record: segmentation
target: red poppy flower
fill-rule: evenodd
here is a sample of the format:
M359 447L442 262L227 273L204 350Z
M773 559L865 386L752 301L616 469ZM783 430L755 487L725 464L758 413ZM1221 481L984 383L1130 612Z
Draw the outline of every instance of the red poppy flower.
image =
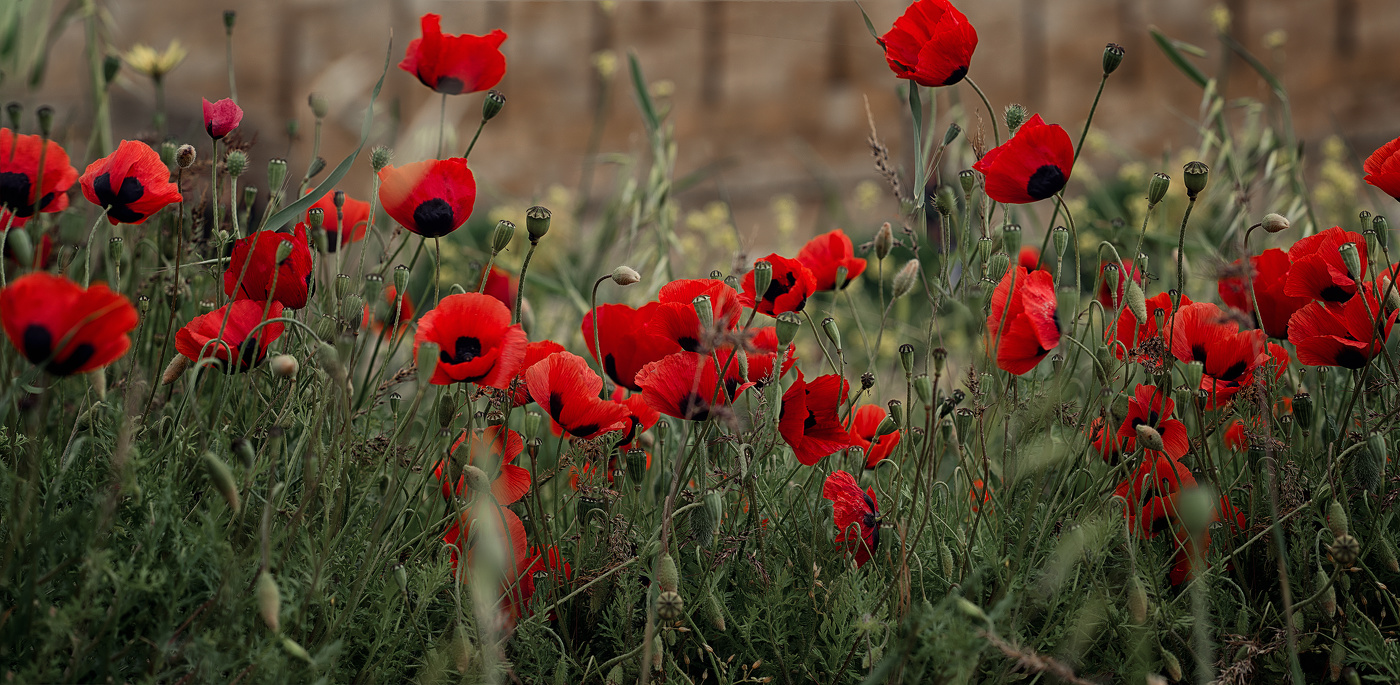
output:
M128 333L138 324L137 312L126 297L99 283L85 289L64 277L36 271L16 279L0 292L0 322L13 345L27 360L51 374L61 376L92 371L107 366L125 354L131 343Z
M531 342L526 345L524 357L512 385L514 389L513 398L513 406L523 406L529 404L531 400L525 378L525 373L536 364L552 354L565 351L565 347L551 340L545 340L536 342Z
M1099 454L1105 462L1111 465L1116 465L1119 461L1124 450L1124 440L1107 427L1104 417L1100 416L1095 418L1091 421L1088 431L1095 453Z
M1068 182L1074 161L1074 148L1068 134L1058 125L1046 125L1038 113L1023 124L1008 141L986 153L972 168L985 175L985 191L994 201L1015 204L1025 204L1048 198L1060 191Z
M1284 293L1291 265L1287 252L1273 248L1251 258L1253 289L1258 305L1258 317L1255 311L1255 298L1251 298L1249 278L1243 273L1242 260L1236 260L1232 265L1232 272L1241 274L1221 278L1218 284L1218 292L1225 303L1254 317L1270 338L1288 339L1288 322L1292 315L1310 301L1307 297L1292 297Z
M59 212L68 206L67 192L78 177L78 172L71 165L66 151L57 143L50 141L45 142L39 135L17 135L9 129L0 127L0 226L22 226L37 212ZM42 157L43 173L40 179L39 168ZM43 187L35 188L41 182Z
M493 265L485 280L485 286L482 292L502 302L507 308L513 312L518 291L518 281L514 276Z
M785 258L775 253L760 259L772 265L772 277L770 284L761 297L757 297L754 291L754 276L752 271L746 274L742 282L743 292L739 300L744 306L755 308L758 312L776 317L780 313L802 311L808 299L816 290L816 281L810 269L797 260Z
M612 401L628 410L626 420L629 424L619 448L625 448L629 443L633 443L643 433L652 428L660 419L660 413L645 402L645 398L640 394L630 394L625 397L621 397L623 390L619 387L614 390ZM650 456L648 455L646 464L650 465Z
M1175 550L1173 558L1173 566L1169 573L1169 582L1175 586L1191 579L1193 566L1210 546L1211 534L1209 527L1202 533L1198 544L1183 527L1178 526L1173 529ZM1232 505L1228 496L1222 496L1218 508L1212 509L1210 523L1225 521L1228 528L1241 533L1246 529L1246 520L1242 511Z
M878 436L878 428L888 414L885 408L874 404L866 404L857 409L849 422L851 439L855 445L861 447L865 453L866 469L873 469L881 460L890 457L900 440L901 433L896 431L884 436Z
M1366 291L1362 297L1354 297L1339 307L1313 302L1302 308L1289 320L1290 341L1296 346L1299 362L1311 366L1337 366L1350 369L1362 369L1382 347L1396 319L1396 312L1384 314L1371 291Z
M1059 343L1060 327L1056 314L1056 300L1052 275L1045 271L1030 272L1019 266L1008 271L993 292L987 326L986 343L989 355L994 354L998 367L1010 373L1021 375L1031 370Z
M701 349L717 330L730 330L737 326L742 310L738 295L730 286L717 279L681 279L669 283L662 287L658 296L658 305L646 326L648 332L673 342L682 350L707 353L709 349ZM701 296L709 296L712 311L715 330L703 331L693 301Z
M516 502L531 489L531 475L527 469L512 463L523 451L523 439L517 432L507 429L503 437L500 426L489 426L482 430L475 431L469 446L465 464L471 465L494 464L498 470L492 481L491 490L496 503L503 506ZM441 484L442 497L446 500L451 499L453 489L445 473L454 469L448 460L441 460L435 467L434 476ZM464 475L458 475L456 489L457 495L465 497L469 495ZM454 455L467 439L464 431L454 443L450 453Z
M306 305L311 284L313 263L305 224L298 223L293 234L270 231L257 231L247 237L235 241L228 266L224 273L224 294L238 299L249 299L263 304L269 297L291 309L300 309ZM292 247L290 255L279 263L275 259L282 243L289 243Z
M855 257L852 241L840 228L816 237L807 242L797 255L796 259L811 270L816 282L816 290L821 291L834 290L838 268L844 267L847 273L842 284L843 289L866 269L866 260Z
M1243 420L1237 418L1231 422L1224 433L1223 440L1228 449L1235 451L1244 451L1248 449L1249 443L1245 433L1245 425Z
M747 353L748 369L748 380L761 388L769 382L774 370L774 363L778 361L779 353L776 327L754 327L746 329L753 334L749 341L754 350ZM793 367L797 360L796 347L791 342L783 352L778 374L779 378L784 377Z
M533 547L529 549L530 561L529 571L538 580L549 575L557 575L561 573L565 579L572 579L571 566L563 557L557 545L544 549Z
M231 99L226 98L212 103L202 98L203 117L206 131L210 137L216 140L224 138L239 125L243 116L243 110Z
M138 224L169 204L181 201L182 197L176 184L171 182L169 169L160 159L159 153L143 142L123 140L115 152L90 164L79 179L85 197L94 204L106 208L108 221L114 225L119 223Z
M1393 198L1400 199L1400 137L1387 143L1373 152L1364 162L1363 168L1366 173L1364 180L1369 184L1381 190Z
M1127 504L1125 512L1130 529L1145 537L1153 537L1159 532L1168 529L1177 516L1175 495L1183 489L1196 486L1196 479L1184 465L1163 453L1147 456L1139 466L1131 478L1120 483L1115 490L1115 495L1124 498Z
M1146 425L1158 432L1162 439L1166 454L1178 460L1190 450L1190 444L1185 425L1182 421L1170 417L1174 410L1174 401L1163 394L1159 388L1150 385L1138 384L1135 389L1133 397L1129 399L1127 416L1116 434L1122 440L1126 451L1131 452L1136 449L1137 437L1137 426ZM1149 456L1157 452L1149 450Z
M383 295L386 305L383 309L383 318L371 316L369 306L365 306L365 313L366 325L371 325L369 321L374 320L373 329L377 332L382 331L385 326L397 324L395 335L402 334L415 316L415 309L410 296L406 293L403 298L399 300L396 286L390 285L383 290ZM396 303L398 303L398 314L396 320L393 311Z
M1095 299L1112 312L1123 305L1123 300L1127 278L1123 272L1125 266L1135 283L1142 284L1142 274L1136 268L1135 264L1127 262L1121 265L1114 261L1105 261L1100 263L1100 283ZM1110 263L1121 267L1115 270L1117 284L1109 284L1105 272Z
M597 346L601 348L601 363L606 374L617 384L635 392L642 389L636 380L637 373L644 366L682 349L675 342L649 332L649 323L660 307L660 303L650 303L638 309L620 304L601 304L596 311L600 323L597 335ZM600 359L600 350L596 347L593 324L595 312L588 312L583 319L581 329L588 350L595 360Z
M497 300L478 292L445 296L436 307L421 318L415 335L414 352L416 360L419 347L426 342L436 343L439 348L439 359L430 381L437 386L465 382L507 390L510 381L517 373L524 358L527 343L525 334L520 324L510 325L510 312Z
M990 488L985 485L983 479L976 479L972 483L969 493L969 499L971 503L971 511L978 514L981 506L991 502L992 496L990 492Z
M1356 246L1363 270L1367 262L1367 250L1365 238L1357 233L1334 227L1314 235L1299 239L1290 248L1288 253L1291 263L1284 289L1284 295L1309 300L1321 300L1328 303L1339 304L1348 300L1357 292L1358 284L1349 274L1339 250L1340 246L1348 242Z
M952 85L961 81L965 76L978 41L977 33L965 16L946 0L918 0L909 6L889 31L876 41L883 49L889 66L898 78L911 80L922 86L933 87Z
M699 421L707 420L715 410L726 405L749 385L740 381L737 376L737 369L726 371L725 384L719 384L719 373L710 357L683 351L668 355L657 361L647 364L638 371L635 379L647 404L660 413L678 418Z
M322 228L327 234L327 252L336 252L339 248L364 239L367 231L370 212L370 202L354 199L347 194L344 198L344 204L338 211L334 203L334 192L328 192L308 208L305 221L309 226L311 209L321 209L323 221ZM340 214L343 215L343 228Z
M421 17L422 37L414 39L409 43L405 57L398 66L405 71L415 75L422 83L437 92L450 95L484 91L498 84L506 71L506 60L499 47L507 38L507 34L498 29L484 36L442 34L440 14L428 13Z
M604 381L591 369L583 358L568 352L555 352L531 367L524 374L530 395L566 433L574 437L590 439L609 431L625 428L629 413L623 405L599 398Z
M822 497L833 502L834 522L839 531L834 541L853 554L858 568L869 561L878 544L878 504L873 489L861 490L853 476L845 471L835 471L828 476L823 485Z
M471 214L477 192L476 182L466 160L461 158L450 158L445 160L428 160L409 164L399 167L387 166L379 171L380 186L379 199L386 212L406 229L425 238L436 238L449 234L463 225Z
M1237 322L1228 319L1218 306L1211 303L1194 303L1182 307L1167 325L1171 336L1170 351L1180 361L1198 361L1203 364L1204 370L1200 389L1210 392L1207 408L1213 408L1227 401L1242 387L1252 381L1254 371L1276 357L1276 352L1283 353L1286 366L1286 353L1267 344L1264 332L1257 329L1239 331Z
M529 604L535 589L534 578L532 572L534 561L529 552L529 547L523 523L513 511L505 507L498 507L495 514L486 516L489 525L495 528L504 548L503 564L499 571L501 575L501 597L500 616L504 630L511 631L519 619L527 614ZM467 541L472 540L471 530L474 522L469 512L453 522L444 535L443 540L449 551L451 563L455 573L457 569L459 556L465 547L468 566L473 565L473 547L467 547Z
M1170 319L1173 310L1170 293L1160 293L1144 300L1148 316L1146 322L1138 322L1130 308L1124 307L1120 313L1118 319L1106 330L1107 338L1116 357L1121 360L1130 354L1135 361L1144 362L1150 361L1147 356L1138 352L1151 340L1165 338L1164 331L1159 328L1159 322L1163 323ZM1180 303L1182 307L1192 304L1192 300L1183 293Z
M822 458L848 447L858 444L846 430L839 418L839 408L847 398L849 383L835 373L821 376L808 383L798 369L795 380L783 395L779 424L779 430L784 439L793 450L799 462L805 465L814 465Z
M243 372L252 368L265 359L269 345L283 334L285 326L280 320L257 328L264 320L264 303L239 298L221 308L193 319L176 333L175 343L177 351L192 361L198 361L202 358L218 360L220 367L227 370L229 360L236 358L238 363L234 371ZM282 316L284 305L274 300L267 311L267 319L274 319Z
M1041 263L1039 249L1032 246L1023 246L1018 253L1018 265L1030 271L1038 269L1046 271L1050 271L1048 263Z

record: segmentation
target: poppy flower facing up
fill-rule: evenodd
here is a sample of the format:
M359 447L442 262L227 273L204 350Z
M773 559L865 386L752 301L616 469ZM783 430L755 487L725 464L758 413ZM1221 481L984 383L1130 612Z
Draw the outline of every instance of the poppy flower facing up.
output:
M124 296L99 283L85 289L64 277L37 271L16 279L0 292L0 322L12 344L25 358L48 373L59 376L90 372L109 365L127 352L131 343L128 333L138 324L138 312Z
M51 140L46 143L39 135L17 135L8 128L0 128L0 226L22 226L38 212L58 212L68 207L67 191L78 178L78 173L71 165L66 151L57 143ZM39 168L42 157L43 173L40 179ZM43 187L35 188L41 182Z
M414 39L409 43L405 57L399 64L399 68L414 75L425 85L437 92L450 95L484 91L497 85L506 71L506 60L499 47L507 38L507 34L498 29L484 36L442 34L440 14L429 13L420 17L422 36Z
M885 408L874 404L867 404L858 408L854 413L850 422L850 436L854 444L864 449L866 460L865 468L873 469L881 460L890 457L901 438L901 433L896 431L884 436L878 436L878 428L888 414Z
M819 460L845 448L857 445L840 421L839 410L847 397L849 385L843 378L835 374L821 376L808 383L798 369L795 380L783 395L779 421L779 430L784 439L793 450L799 462L808 466L816 464Z
M430 381L437 386L465 382L506 390L511 380L517 373L525 355L526 336L520 324L510 325L510 312L498 300L479 293L464 293L444 297L437 307L421 317L414 339L415 360L422 343L436 343L439 349L439 359Z
M1135 361L1144 362L1154 361L1140 351L1151 341L1161 340L1165 343L1164 331L1159 327L1159 323L1164 323L1169 320L1173 311L1170 293L1160 293L1144 300L1148 317L1146 322L1138 322L1130 308L1124 307L1117 320L1106 332L1113 352L1118 359L1131 355ZM1183 307L1193 303L1189 297L1182 295L1179 304Z
M341 247L363 240L367 231L370 212L370 202L354 199L345 194L343 207L338 211L334 203L334 192L328 192L308 208L305 220L309 226L311 209L322 209L322 228L326 233L327 251L334 253Z
M1234 308L1248 313L1270 338L1288 339L1288 323L1291 316L1310 301L1307 297L1288 296L1285 292L1291 265L1287 252L1273 248L1251 258L1253 295L1251 299L1250 279L1243 273L1242 262L1238 260L1232 264L1232 271L1240 274L1221 278L1218 284L1218 290L1223 302ZM1255 309L1256 299L1258 306L1257 316Z
M517 432L507 429L503 437L500 426L489 426L483 430L475 431L470 442L464 463L480 467L484 464L494 464L497 472L491 482L491 493L497 504L504 506L516 502L531 489L531 475L527 469L513 464L514 460L523 452L524 443L522 438ZM442 497L450 501L453 489L447 474L457 470L449 460L438 461L433 476L441 483ZM469 497L464 475L458 474L455 490L458 496ZM452 446L451 453L455 459L457 450L467 442L465 431Z
M1362 369L1382 347L1396 319L1396 312L1385 315L1370 290L1362 296L1354 297L1339 307L1312 302L1294 314L1289 323L1289 340L1296 346L1299 362L1311 366L1336 366L1351 369Z
M988 151L972 168L985 176L986 194L998 203L1025 204L1048 198L1059 192L1068 182L1074 161L1074 148L1068 134L1058 125L1046 125L1038 113L1023 124L1011 138L1000 146Z
M1170 417L1174 410L1174 402L1170 397L1165 397L1159 388L1149 385L1138 384L1134 391L1134 396L1128 401L1128 414L1116 435L1123 443L1125 452L1133 452L1137 447L1137 426L1145 425L1153 429L1160 435L1167 455L1179 459L1189 451L1190 444L1185 425L1182 421ZM1147 454L1152 455L1160 453L1148 450Z
M1373 152L1365 161L1363 167L1366 174L1364 180L1369 184L1381 190L1392 197L1400 201L1400 137L1387 143Z
M786 258L776 254L771 254L758 261L765 261L772 265L772 278L765 292L760 296L754 292L754 274L752 270L744 276L742 283L743 290L740 301L743 305L755 309L761 313L776 317L781 313L802 311L808 299L816 290L816 280L810 269L797 260Z
M228 266L224 273L224 294L238 299L248 299L263 304L270 297L290 309L300 309L306 305L311 284L313 263L305 225L299 223L292 234L269 231L258 231L235 242ZM290 254L280 262L276 262L277 254L282 243L289 243L292 248Z
M822 497L833 502L834 522L839 531L834 540L853 555L858 568L869 561L878 543L878 504L873 489L861 490L853 476L845 471L836 471L828 476L823 486Z
M994 355L998 368L1020 376L1031 370L1060 342L1060 328L1056 313L1056 300L1052 275L1045 271L1030 272L1018 266L1005 274L993 293L987 324L986 344L989 355Z
M651 407L662 414L683 419L699 421L707 420L716 410L728 404L750 385L737 380L737 371L726 370L726 380L722 386L719 382L719 373L710 357L682 351L664 357L643 367L636 373L636 383L640 386L644 400Z
M810 269L815 279L817 291L836 290L837 269L844 267L846 271L845 279L841 286L842 290L866 269L866 260L855 257L852 241L840 228L816 237L806 243L795 258Z
M138 224L169 204L181 201L182 197L176 184L170 181L169 169L160 159L159 153L143 142L123 140L115 152L90 164L79 179L85 197L93 203L106 209L109 222L114 225L119 223Z
M605 373L617 384L634 391L642 390L636 379L637 372L644 366L682 349L675 342L649 332L649 323L660 307L660 303L650 303L638 309L622 304L605 304L584 315L581 328L588 350L595 360L600 360ZM594 318L596 313L599 323L595 348Z
M604 381L591 369L583 358L568 352L555 352L530 367L524 374L530 395L568 435L583 439L590 439L609 431L626 429L629 412L623 405L599 398Z
M238 298L226 306L193 319L176 333L175 344L177 351L192 361L203 359L216 359L221 367L227 371L229 360L237 359L236 372L246 372L265 359L269 345L283 334L285 324L279 321L267 324L253 332L264 320L264 303ZM274 300L267 312L267 320L282 316L283 305Z
M449 234L463 225L471 214L477 194L476 182L466 160L461 158L450 158L445 160L429 160L408 164L400 167L386 166L378 172L380 182L379 199L386 212L407 230L425 238L436 238Z
M917 0L908 7L903 14L877 42L884 49L888 65L898 78L911 80L920 85L930 87L954 85L966 76L978 39L976 31L964 15L946 0Z
M1289 248L1288 255L1291 263L1284 289L1284 295L1307 300L1320 300L1333 304L1339 304L1351 299L1358 289L1358 284L1349 274L1344 260L1339 251L1340 246L1349 242L1355 245L1364 271L1368 258L1365 238L1359 234L1334 227L1314 235L1299 239Z
M212 103L206 99L202 99L202 105L205 130L212 139L217 140L222 139L234 130L240 123L243 116L243 110L231 99L226 98Z
M1170 337L1170 351L1180 362L1199 361L1204 368L1200 389L1210 392L1207 408L1214 408L1229 400L1238 390L1252 381L1255 370L1276 357L1274 345L1268 345L1263 331L1256 329L1240 331L1236 322L1228 320L1219 307L1211 303L1194 303L1182 307L1167 325ZM1280 347L1277 352L1287 357Z

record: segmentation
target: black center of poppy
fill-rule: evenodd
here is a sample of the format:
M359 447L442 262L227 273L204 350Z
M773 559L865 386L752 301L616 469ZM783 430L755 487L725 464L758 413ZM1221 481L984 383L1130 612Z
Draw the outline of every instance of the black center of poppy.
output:
M687 336L683 336L677 341L683 350L690 352L699 352L700 348L699 342L695 337Z
M556 422L560 421L560 417L562 413L563 405L563 399L561 393L557 392L551 392L548 401L548 405L546 408L549 414Z
M434 88L437 92L450 95L461 94L466 86L462 80L451 76L440 76L437 80L436 84Z
M616 382L630 388L632 387L631 378L626 382L619 378L616 361L613 355L609 353L604 355L604 367L606 374Z
M963 65L954 70L942 84L944 86L948 86L953 85L963 80L968 71L968 65Z
M112 187L110 173L105 173L93 180L93 190L101 205L108 208L108 215L121 223L136 223L145 218L144 214L132 210L129 205L138 201L144 194L144 188L139 179L130 176L123 179L119 188L114 191Z
M446 235L455 229L455 219L453 209L447 201L441 198L433 198L423 202L413 211L413 219L415 232L424 237L432 238Z
M687 419L698 421L705 421L709 416L709 405L697 392L691 392L682 397L679 403L680 414Z
M16 218L27 218L34 215L34 207L32 195L32 181L28 175L20 172L0 172L0 205L10 209ZM54 197L53 193L49 193L41 198L39 202L40 209L48 205Z
M470 362L481 355L481 344L478 338L462 336L455 341L454 349L452 355L446 350L440 351L440 361L449 364L460 364Z
M1350 347L1345 347L1338 351L1334 360L1335 365L1354 370L1363 368L1369 359L1358 349Z
M762 299L774 303L776 299L788 293L795 284L796 280L796 275L789 271L782 275L775 274L768 287L765 291Z
M23 331L22 342L24 354L30 361L38 365L51 374L65 376L73 373L91 359L96 351L94 345L85 341L73 347L65 360L51 359L53 352L53 337L50 331L39 324L31 324Z
M1246 362L1242 360L1230 366L1222 373L1215 377L1225 381L1233 381L1242 375L1248 368Z
M1206 350L1202 344L1196 344L1191 347L1193 360L1200 362L1204 366L1206 362Z
M1353 293L1342 287L1337 285L1330 285L1322 290L1320 294L1321 298L1329 302L1338 303L1346 302L1352 297Z
M586 424L570 428L568 432L576 436L582 437L591 435L597 432L600 427L596 424Z
M804 421L804 433L811 431L816 426L817 422L814 412L809 409L806 417Z
M261 348L256 338L250 338L239 344L240 370L245 371L255 366L261 361L263 356Z
M1035 200L1049 198L1063 188L1067 180L1064 172L1057 165L1047 164L1038 168L1031 176L1027 185L1027 194Z

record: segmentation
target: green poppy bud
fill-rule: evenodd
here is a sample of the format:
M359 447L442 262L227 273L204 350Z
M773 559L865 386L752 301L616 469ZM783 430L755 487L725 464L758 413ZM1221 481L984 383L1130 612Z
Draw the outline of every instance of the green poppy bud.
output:
M308 95L308 104L313 113L313 116L317 119L323 119L328 115L329 101L325 96L318 93L312 93Z
M1207 185L1209 174L1209 168L1205 163L1198 161L1191 161L1184 166L1183 179L1189 199L1195 200L1200 192L1204 190Z
M1323 592L1320 602L1324 614L1330 618L1335 616L1337 607L1335 589L1335 584L1328 586L1329 577L1325 572L1319 569L1316 573L1315 580L1317 591Z
M9 230L4 247L19 264L27 267L33 265L34 261L33 244L26 230L22 227L14 227Z
M231 509L236 513L241 510L240 495L234 478L227 464L211 452L206 451L203 455L203 461L211 482L219 492Z
M1175 654L1164 648L1159 648L1160 653L1163 663L1163 668L1171 682L1176 682L1181 680L1183 676L1182 668L1179 660Z
M159 148L159 153L162 163L169 167L175 165L175 158L179 147L174 141L164 141Z
M889 222L884 222L878 231L873 241L873 248L877 258L881 260L888 256L892 249L894 241L892 228Z
M1148 320L1144 294L1140 285L1134 279L1127 279L1125 290L1125 300L1128 308L1139 322L1144 322Z
M500 220L493 231L491 245L493 254L498 253L504 250L508 247L514 236L516 227L514 223L506 220Z
M640 274L635 270L625 265L616 267L610 276L613 282L621 286L625 286L637 283L641 280Z
M551 210L542 206L532 206L526 212L526 226L531 244L536 243L549 232L552 215Z
M245 469L251 469L255 464L256 458L256 454L251 442L245 437L234 438L231 444L231 449Z
M960 134L962 130L958 124L953 123L948 126L945 132L942 143L945 147L953 142Z
M506 100L503 94L497 90L493 89L488 91L483 101L482 114L483 121L488 121L498 115L504 106Z
M260 615L269 629L274 633L280 633L280 591L275 581L270 573L264 569L259 575L256 585L257 601Z
M244 187L243 192L243 206L250 209L254 204L257 198L258 189L255 186L249 185Z
M1102 59L1102 68L1105 76L1109 75L1115 71L1121 64L1125 56L1125 50L1121 45L1114 43L1108 43L1104 51Z
M834 280L834 289L838 291L844 289L847 283L848 273L848 269L844 266L838 266L835 273Z
M1170 177L1164 173L1158 172L1153 175L1149 182L1147 199L1149 203L1149 210L1164 199L1170 186Z
M892 298L897 299L911 292L917 282L921 267L918 259L910 259L895 275L892 282Z
M913 378L913 383L916 394L922 404L927 408L933 407L933 389L931 380L927 374L921 374Z
M940 186L935 195L935 206L939 214L943 217L950 217L956 209L956 200L951 186Z
M1029 118L1029 112L1022 104L1014 103L1007 106L1004 111L1004 122L1009 132L1014 135L1017 131Z
M239 149L235 149L228 152L225 159L225 169L229 176L236 179L242 175L247 168L249 160L247 153Z
M376 146L371 151L370 158L372 170L377 173L389 164L393 157L393 153L392 149L385 146Z

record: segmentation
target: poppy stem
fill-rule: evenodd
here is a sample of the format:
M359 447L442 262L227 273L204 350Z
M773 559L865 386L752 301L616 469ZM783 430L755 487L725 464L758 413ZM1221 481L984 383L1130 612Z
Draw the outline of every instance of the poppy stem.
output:
M538 245L538 241L531 240L529 249L523 261L517 286L517 293L515 305L512 314L512 324L518 323L521 316L521 309L523 302L523 290L527 271L532 257ZM595 349L597 343L595 339Z
M475 133L466 150L462 156L464 159L469 157L487 121L484 117L480 123Z
M440 301L440 280L441 262L440 239L434 236L434 299L433 297L434 308Z
M610 274L598 279L593 286L590 302L593 317L592 322L594 348L599 368L600 377L605 381L601 393L601 399L607 399L607 374L603 360L603 355L600 345L599 338L600 318L597 303L597 294L598 288L604 281L612 279Z
M1000 146L1000 142L997 117L986 96L980 88L971 77L964 77L964 81L972 87L979 97L984 105L990 118L993 130L995 146Z
M443 150L444 146L447 94L443 93L441 97L439 134L436 155L438 159L442 159Z
M1173 309L1170 338L1174 339L1176 313L1180 306L1180 302L1184 287L1184 246L1185 234L1190 215L1196 201L1193 197L1188 199L1188 204L1185 210L1180 227L1177 254L1177 286L1172 298Z
M110 208L105 206L102 212L101 212L89 231L85 244L85 248L86 252L83 287L86 288L90 286L90 282L92 262L92 242L96 232L101 223L106 219Z

